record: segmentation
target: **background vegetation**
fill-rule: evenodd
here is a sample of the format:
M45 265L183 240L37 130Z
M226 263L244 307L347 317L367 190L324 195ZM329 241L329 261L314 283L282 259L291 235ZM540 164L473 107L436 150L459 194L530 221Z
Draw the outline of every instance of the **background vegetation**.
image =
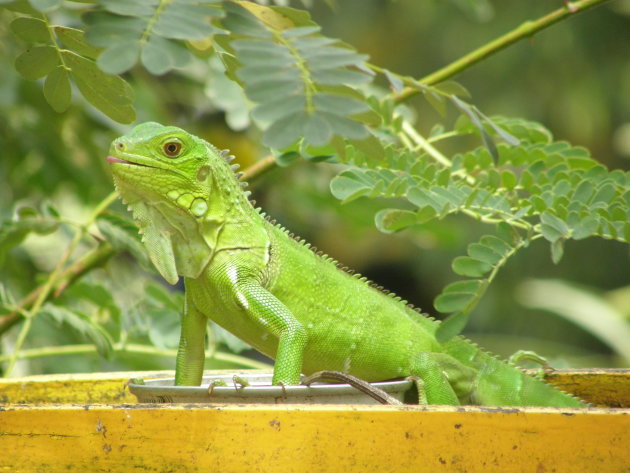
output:
M606 1L604 6L557 23L460 72L457 84L424 80L447 64L524 23L564 9L563 2L456 0L450 2L351 0L293 5L309 10L320 34L301 10L241 8L247 2L173 2L181 10L163 11L151 37L143 35L158 3L133 8L124 2L31 1L3 2L0 12L0 202L1 360L5 373L17 374L172 368L179 334L180 288L167 287L149 265L125 209L111 198L112 182L105 158L111 140L129 129L127 124L149 120L178 125L234 153L250 180L254 199L278 221L339 260L437 317L452 313L452 331L459 330L472 310L464 333L501 356L529 348L549 357L554 366L630 366L630 274L628 262L628 228L630 133L630 1ZM446 169L444 179L466 185L512 198L510 216L498 213L499 201L487 212L467 204L430 205L427 200L427 175ZM214 327L207 367L260 366L239 341ZM258 81L263 63L286 71L291 85L308 72L310 87L274 109L278 94L271 79ZM574 223L565 211L578 197L581 182L594 183ZM561 160L572 177L543 183L540 178ZM525 183L523 169L543 157L545 171ZM507 248L482 236L503 235L517 227L522 239L504 238ZM267 12L282 14L290 26L256 20ZM481 269L479 250L496 249ZM291 46L300 52L289 61L281 48ZM342 39L352 50L318 37ZM392 175L412 179L378 184ZM582 146L612 173L592 163L586 150ZM463 276L468 286L448 287ZM270 166L270 146L280 166ZM529 199L516 199L516 192L526 189ZM496 229L478 220L502 221ZM305 120L302 129L289 126L298 119ZM440 150L425 145L429 136ZM567 181L567 190L554 186ZM554 195L548 204L545 190Z

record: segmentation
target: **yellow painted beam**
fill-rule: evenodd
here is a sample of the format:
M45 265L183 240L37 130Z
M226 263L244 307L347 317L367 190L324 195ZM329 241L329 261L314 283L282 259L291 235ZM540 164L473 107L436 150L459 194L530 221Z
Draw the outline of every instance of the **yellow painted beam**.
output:
M477 407L361 406L254 406L138 404L123 387L130 377L152 378L172 375L172 372L113 373L41 376L0 381L0 458L0 472L214 472L372 472L536 472L583 472L630 473L630 370L593 370L551 374L550 381L595 403L627 407L614 409L603 408L573 409L530 408L510 409Z
M174 377L174 371L155 371L151 372L123 372L76 374L62 374L29 376L21 378L0 378L0 403L29 403L33 404L56 403L130 403L136 402L136 398L126 389L126 383L129 379L138 377L148 379L163 377Z
M475 408L311 406L227 407L184 405L71 406L67 405L21 406L11 405L0 413L0 471L12 472L214 472L384 472L522 472L627 472L630 465L629 437L630 419L628 412L594 408L587 413L581 410Z

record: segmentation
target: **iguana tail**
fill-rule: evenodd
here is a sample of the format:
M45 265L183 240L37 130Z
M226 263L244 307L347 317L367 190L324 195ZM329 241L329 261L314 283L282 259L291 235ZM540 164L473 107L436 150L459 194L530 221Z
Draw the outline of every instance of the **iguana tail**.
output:
M462 337L455 337L443 345L444 353L449 355L464 365L471 368L476 372L472 381L469 386L469 399L460 399L461 402L479 405L516 406L582 407L587 405L572 395L563 392L539 379L525 373L518 368L500 360L494 356L483 351L470 341Z

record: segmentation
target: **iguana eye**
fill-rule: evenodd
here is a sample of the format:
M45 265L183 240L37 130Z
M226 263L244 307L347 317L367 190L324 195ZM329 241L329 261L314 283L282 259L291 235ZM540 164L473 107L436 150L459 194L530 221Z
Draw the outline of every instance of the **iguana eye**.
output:
M163 146L163 150L165 154L169 157L173 158L178 157L180 153L182 148L182 144L176 141L172 141L165 143Z

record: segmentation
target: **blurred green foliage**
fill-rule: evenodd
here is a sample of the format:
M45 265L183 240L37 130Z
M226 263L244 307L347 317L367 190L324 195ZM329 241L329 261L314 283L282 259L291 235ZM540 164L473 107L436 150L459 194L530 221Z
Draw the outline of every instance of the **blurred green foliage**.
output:
M219 31L216 22L187 24L175 16L145 44L138 39L146 22L146 11L129 11L129 2L110 2L110 7L86 14L97 7L89 2L14 2L12 10L0 8L0 221L0 280L2 288L0 361L8 362L17 343L32 358L19 362L12 374L172 368L178 339L181 292L166 287L151 269L120 204L111 204L109 213L95 215L95 209L113 189L105 157L111 140L129 128L121 123L151 120L180 126L223 148L231 148L243 168L254 164L270 152L262 143L278 148L290 147L304 129L307 145L276 155L283 164L252 183L254 197L269 214L326 252L436 316L432 301L455 279L450 262L466 254L468 244L482 241L487 231L478 221L458 215L441 220L429 208L423 222L389 236L376 230L374 216L391 206L391 195L351 186L351 190L373 195L340 205L328 187L344 199L353 182L338 163L313 164L291 158L300 155L326 161L330 148L323 149L335 133L357 142L380 120L387 120L387 87L399 88L406 76L420 78L521 24L563 6L561 1L405 1L347 0L335 3L311 2L312 21L328 37L339 38L355 49L339 52L336 43L296 43L300 36L285 36L284 45L316 58L327 47L333 50L319 63L312 61L289 77L300 77L337 58L338 66L322 69L336 74L311 74L289 113L283 102L279 121L271 91L257 88L256 66L265 49L265 30L229 16L238 37L204 43L204 36ZM584 147L609 169L627 169L630 156L630 64L626 58L630 35L630 0L617 0L553 26L463 71L456 79L473 94L460 109L451 105L452 88L430 102L418 96L391 112L392 123L380 126L383 133L400 128L403 118L427 137L459 129L456 139L439 142L440 153L450 158L480 146L479 129L470 123L487 115L518 117L519 130L495 119L505 130L545 141L551 136L529 120L542 123L559 139ZM556 246L553 265L548 242L539 239L504 262L474 309L466 329L482 346L505 356L519 349L533 349L550 358L555 366L630 365L618 339L630 330L628 246L619 241L591 238ZM65 267L80 271L81 261L97 248L104 263L80 278L70 275L53 288L61 297L41 304L37 317L14 316L10 324L1 325L26 296L44 285L71 247ZM215 328L208 367L257 365L230 353L245 348L229 335ZM554 290L557 279L600 304L602 331L576 316L575 295ZM78 65L67 72L50 49L45 49L47 31L30 5L44 9L65 56ZM387 232L416 222L415 207L403 206L375 222ZM380 74L371 85L363 86L369 70L348 68L362 61L366 53L371 64L397 73ZM548 215L545 239L564 243L564 223ZM472 270L460 259L458 274L482 280L487 271ZM129 14L128 29L108 31L116 14ZM490 145L507 151L487 122L482 127ZM219 60L216 51L235 52L243 67ZM439 304L448 314L460 302L444 297ZM360 168L359 154L338 159ZM300 12L289 17L297 24L312 22ZM278 47L278 68L291 65ZM539 300L556 297L565 310ZM300 109L311 100L314 113L304 115ZM302 128L286 131L297 119L306 121ZM335 83L342 74L353 89ZM253 102L258 105L252 115L260 130L247 113ZM211 5L213 19L225 16ZM486 115L479 115L467 103L473 103ZM396 135L378 137L394 143ZM100 68L120 76L103 76Z

